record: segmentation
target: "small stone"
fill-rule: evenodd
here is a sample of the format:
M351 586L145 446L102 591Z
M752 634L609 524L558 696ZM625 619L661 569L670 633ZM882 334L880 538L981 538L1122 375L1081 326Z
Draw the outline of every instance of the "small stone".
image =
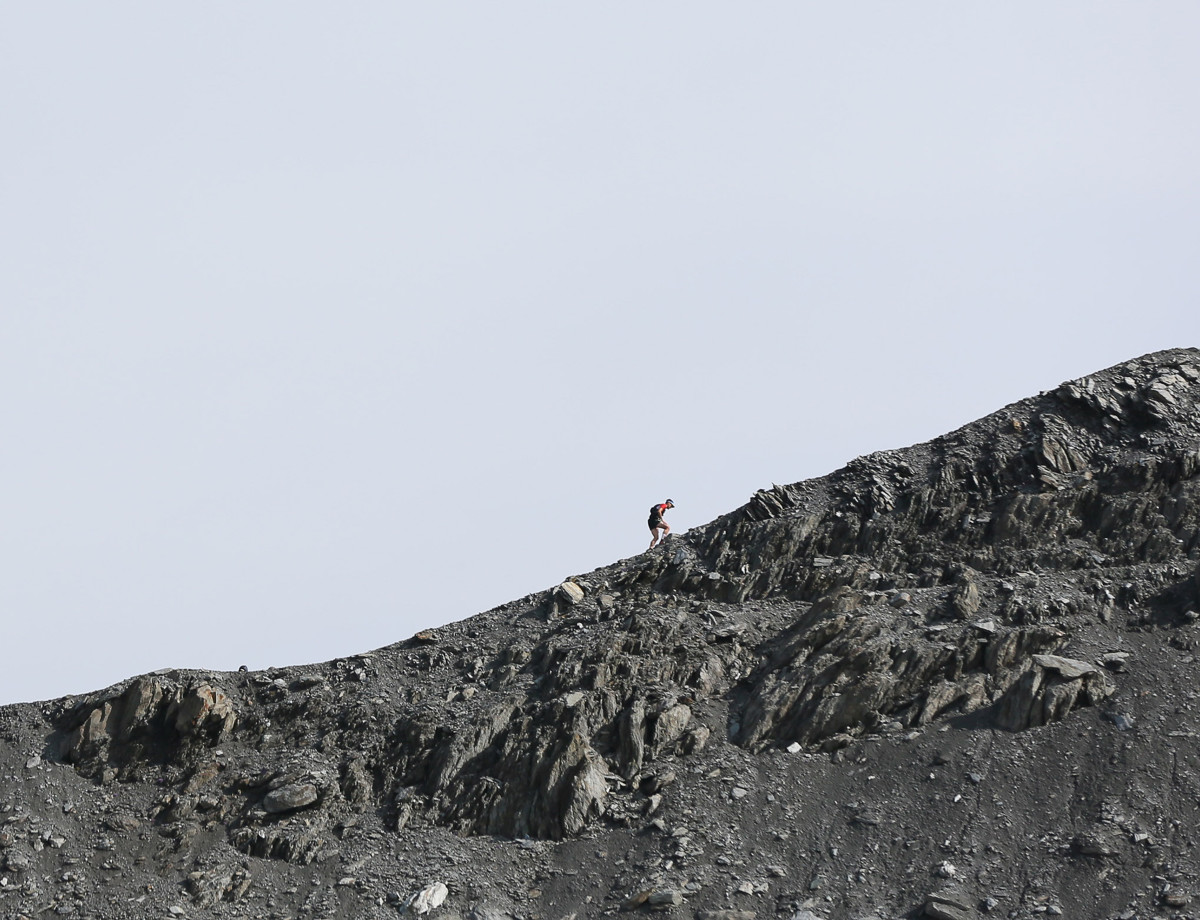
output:
M1119 712L1106 712L1102 715L1114 724L1118 731L1128 731L1135 727L1135 721L1133 717L1127 714Z
M35 753L28 758L25 765L26 769L35 769L42 764L42 760L39 754Z
M1129 652L1110 652L1102 656L1101 663L1107 668L1112 671L1120 673L1127 671L1128 666Z
M1119 852L1114 840L1105 833L1097 831L1079 833L1072 842L1072 850L1081 855L1105 858L1117 856Z
M672 770L667 770L660 774L655 774L644 778L641 784L642 790L649 795L660 791L675 782L677 778L677 774Z
M794 754L798 753L802 750L802 746L797 742L793 742L788 745L786 749L788 753Z
M949 879L957 876L958 870L951 862L944 861L936 868L935 873L938 877Z
M683 903L683 896L680 891L671 889L652 891L647 900L647 906L652 910L665 910L673 906L677 906Z
M0 861L0 868L6 871L10 871L15 873L27 871L31 865L30 859L21 852L11 851L6 853Z
M103 820L103 826L109 830L123 832L134 832L140 829L142 825L141 821L133 816L125 815L110 815Z
M739 800L748 795L748 791L744 788L739 786L734 786L730 794L732 799Z

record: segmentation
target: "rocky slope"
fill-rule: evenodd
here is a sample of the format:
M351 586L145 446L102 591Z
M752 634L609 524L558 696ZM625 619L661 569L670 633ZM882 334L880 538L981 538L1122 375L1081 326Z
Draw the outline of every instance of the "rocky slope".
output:
M580 918L644 912L714 920L930 917L1186 918L1200 915L1198 723L1192 703L1200 686L1200 536L1200 351L1184 348L1145 356L1023 401L925 445L863 457L825 478L759 491L743 508L655 549L474 617L355 658L258 673L155 672L90 695L0 709L0 917L374 918L404 914L456 918Z

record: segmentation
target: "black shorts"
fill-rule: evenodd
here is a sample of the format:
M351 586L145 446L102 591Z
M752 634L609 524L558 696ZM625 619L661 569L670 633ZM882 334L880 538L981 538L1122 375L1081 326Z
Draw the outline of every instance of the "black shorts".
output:
M659 528L666 526L662 517L657 515L651 515L648 520L649 529L653 531Z

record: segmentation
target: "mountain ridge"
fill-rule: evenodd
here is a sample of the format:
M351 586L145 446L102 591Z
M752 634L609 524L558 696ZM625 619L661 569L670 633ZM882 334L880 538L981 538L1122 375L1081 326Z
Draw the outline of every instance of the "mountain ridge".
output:
M824 477L756 492L746 504L657 548L397 644L324 663L243 673L164 670L77 697L0 708L7 789L0 798L0 916L17 917L44 911L106 918L201 910L212 916L385 916L431 909L446 917L592 917L630 909L709 917L967 917L995 911L1016 917L1087 907L1084 916L1188 915L1200 873L1184 824L1200 791L1187 678L1196 676L1200 501L1200 350L1175 348L1121 363L1012 404L930 442L861 457ZM1151 733L1140 727L1173 718L1186 727ZM1166 790L1147 788L1146 776L1168 777Z

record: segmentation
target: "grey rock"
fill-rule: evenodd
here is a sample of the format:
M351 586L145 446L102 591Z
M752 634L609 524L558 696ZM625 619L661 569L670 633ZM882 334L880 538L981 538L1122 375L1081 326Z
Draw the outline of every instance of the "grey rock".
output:
M679 740L677 747L679 753L685 755L693 754L704 749L707 745L712 733L708 726L700 725L685 732Z
M654 722L651 742L654 755L666 751L681 735L691 720L693 711L687 706L681 703L671 706L657 716Z
M924 906L924 915L935 920L969 920L974 915L971 911L962 909L955 906L930 901Z
M930 894L927 898L923 912L934 920L967 920L974 916L974 899L963 890L958 888L944 888Z
M997 722L1001 727L1015 731L1063 720L1075 707L1082 705L1095 705L1112 694L1115 688L1108 676L1094 665L1050 655L1034 655L1034 664L1009 689L1001 701L997 713Z
M425 887L412 895L405 901L403 909L405 913L416 915L424 915L441 906L447 899L449 892L448 887L439 881Z
M178 705L175 716L175 727L180 734L186 736L195 736L204 731L210 731L218 741L227 736L237 721L232 701L225 692L205 683L187 689Z
M7 850L0 859L0 866L3 870L18 873L25 872L29 870L32 864L30 858L24 853L14 850Z
M271 791L263 799L263 809L269 813L278 814L296 810L318 802L319 794L316 786L310 783L294 783Z
M681 891L671 889L654 891L649 896L646 903L651 910L665 910L682 904L685 899Z
M1097 672L1097 667L1088 663L1081 661L1048 654L1037 654L1033 656L1034 662L1044 668L1056 671L1063 677L1069 679L1079 678Z
M958 873L958 868L948 861L944 861L935 868L935 873L938 877L947 879L956 877Z
M981 600L978 586L974 579L964 579L952 590L949 601L950 611L952 615L964 620L971 618L980 610Z
M1078 834L1072 841L1072 850L1079 855L1106 858L1117 857L1120 852L1119 846L1112 834L1102 830L1094 830Z
M1124 672L1128 670L1129 652L1109 652L1102 656L1102 664L1107 668L1115 672Z
M1103 715L1108 720L1113 723L1119 731L1128 731L1133 729L1136 724L1136 720L1127 713L1115 711L1106 711Z
M579 603L584 599L585 593L583 589L576 583L567 581L558 586L555 593L557 598L563 603L568 606L573 606Z

